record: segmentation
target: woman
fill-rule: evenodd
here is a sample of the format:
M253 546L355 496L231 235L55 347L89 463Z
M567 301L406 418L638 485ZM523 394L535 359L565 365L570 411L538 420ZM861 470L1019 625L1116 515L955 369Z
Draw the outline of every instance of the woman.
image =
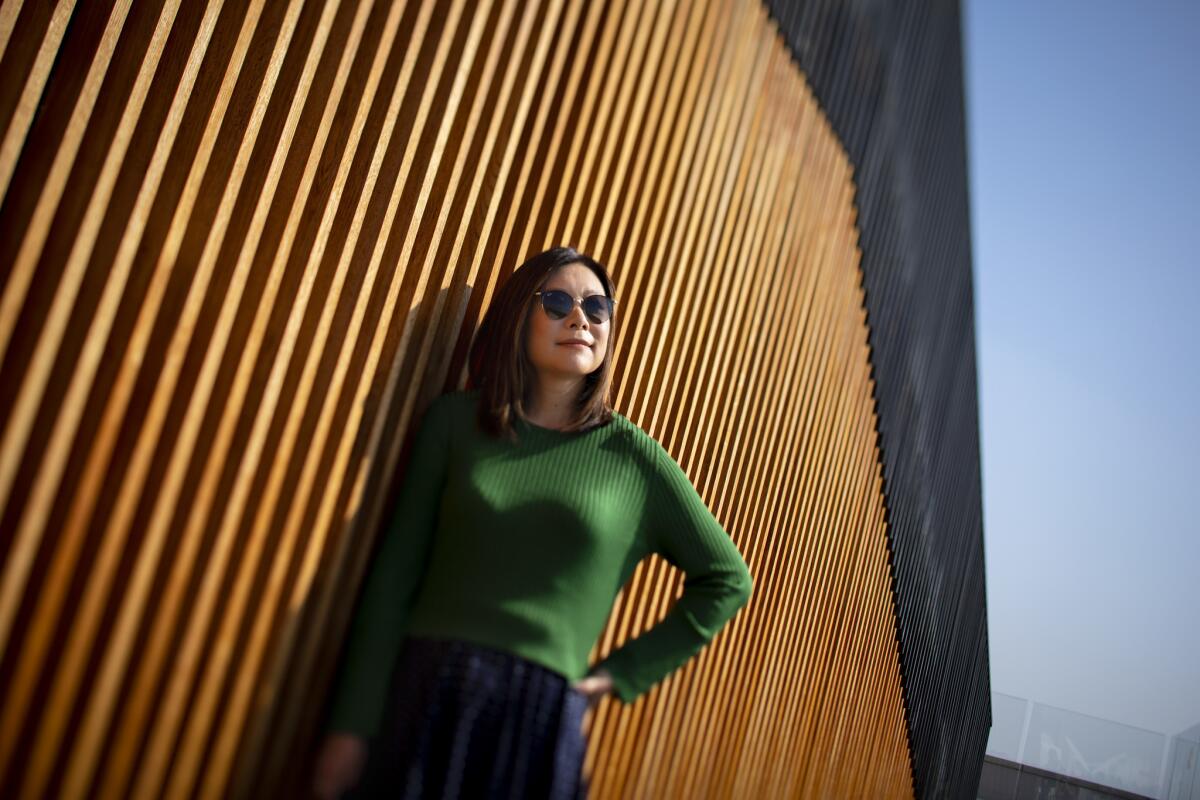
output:
M660 444L608 404L615 325L612 282L602 264L570 248L556 248L530 258L501 286L476 335L470 354L470 388L441 395L429 405L418 428L393 522L369 573L334 696L330 730L318 759L315 789L321 797L337 797L352 786L357 796L570 798L584 795L582 718L589 704L609 693L628 704L700 651L749 598L753 584L745 561L676 462ZM686 572L685 592L664 620L588 669L587 659L611 612L612 602L642 558L654 552Z

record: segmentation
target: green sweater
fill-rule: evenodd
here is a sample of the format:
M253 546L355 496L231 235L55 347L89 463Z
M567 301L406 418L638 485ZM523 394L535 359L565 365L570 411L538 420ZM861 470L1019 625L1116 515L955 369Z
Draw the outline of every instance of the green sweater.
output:
M566 433L517 420L517 443L489 437L474 423L478 390L459 390L434 399L420 422L393 518L368 575L333 698L331 729L370 737L379 729L391 674L405 634L460 639L513 653L557 672L573 682L602 667L611 672L616 698L628 704L699 652L750 598L753 580L741 554L667 450L635 424L615 411L610 423L582 433ZM641 559L654 552L685 572L684 593L661 622L622 645L589 670L587 659L610 615L615 598Z

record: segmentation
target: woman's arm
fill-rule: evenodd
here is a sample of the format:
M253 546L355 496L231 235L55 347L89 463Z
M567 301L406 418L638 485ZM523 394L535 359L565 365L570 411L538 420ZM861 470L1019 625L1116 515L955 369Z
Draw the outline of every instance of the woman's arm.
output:
M434 531L448 466L450 445L450 405L445 395L435 398L426 411L418 427L393 515L379 550L372 563L348 637L347 649L332 701L330 730L368 738L376 732L381 722L389 680L402 642L406 618L421 580Z
M751 597L753 582L747 564L723 527L712 514L684 472L665 449L655 441L656 463L649 499L650 540L655 552L685 573L684 593L661 622L623 645L592 667L590 675L603 668L611 674L615 695L628 704L701 651Z

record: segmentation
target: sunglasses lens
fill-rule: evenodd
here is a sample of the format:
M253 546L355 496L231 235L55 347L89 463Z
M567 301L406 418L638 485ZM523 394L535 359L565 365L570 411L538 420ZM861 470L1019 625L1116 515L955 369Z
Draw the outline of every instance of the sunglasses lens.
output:
M599 324L609 319L611 312L611 308L606 297L598 295L594 295L584 299L583 306L585 313L592 322Z
M574 305L572 298L565 293L560 291L553 290L545 292L541 295L543 307L548 315L553 319L560 319L569 314Z

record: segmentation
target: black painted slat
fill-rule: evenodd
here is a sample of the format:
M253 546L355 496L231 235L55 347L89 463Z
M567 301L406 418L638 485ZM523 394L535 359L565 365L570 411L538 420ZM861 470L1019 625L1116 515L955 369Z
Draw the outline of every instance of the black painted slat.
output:
M917 797L974 797L991 722L984 570L980 465L960 10L958 0L765 0L854 164L864 279L883 466L901 669Z

